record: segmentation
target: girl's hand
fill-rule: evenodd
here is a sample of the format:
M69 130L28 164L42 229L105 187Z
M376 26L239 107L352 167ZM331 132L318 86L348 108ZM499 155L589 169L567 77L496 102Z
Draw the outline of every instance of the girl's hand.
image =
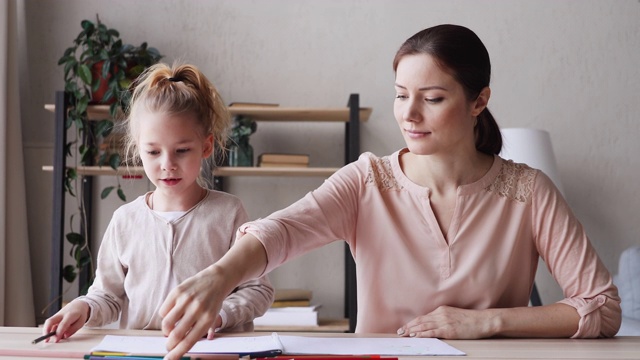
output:
M163 335L168 336L167 349L171 351L164 358L168 360L177 359L190 350L195 343L202 338L203 334L212 335L210 329L212 324L218 324L219 312L223 301L227 294L219 290L225 287L217 285L222 283L221 278L208 268L186 280L171 291L159 310L159 314L163 317L162 326Z
M399 329L397 333L401 336L406 337L438 338L447 339L477 339L490 337L495 334L494 327L494 319L490 311L461 309L447 306L440 306L429 314L417 317Z
M215 330L221 327L222 325L222 319L220 315L218 315L214 324L208 331L207 334L207 338L208 340L212 340L214 338L215 334Z
M89 317L90 306L83 301L72 301L51 317L45 321L43 328L43 335L55 330L57 334L45 340L45 342L55 341L57 344L60 340L68 338L74 334L83 327Z

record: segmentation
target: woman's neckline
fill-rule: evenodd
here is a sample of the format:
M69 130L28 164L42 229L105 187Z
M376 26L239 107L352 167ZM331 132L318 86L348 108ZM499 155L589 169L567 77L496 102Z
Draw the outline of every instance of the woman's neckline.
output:
M458 193L463 194L471 193L483 189L487 186L492 183L495 178L498 174L502 165L502 161L500 157L496 155L493 155L493 160L491 165L484 175L483 175L475 181L458 186ZM405 173L402 169L400 163L400 157L405 153L409 152L408 148L405 147L395 152L391 157L391 165L394 175L402 186L410 190L420 192L424 192L428 193L432 191L429 187L420 185L412 181Z

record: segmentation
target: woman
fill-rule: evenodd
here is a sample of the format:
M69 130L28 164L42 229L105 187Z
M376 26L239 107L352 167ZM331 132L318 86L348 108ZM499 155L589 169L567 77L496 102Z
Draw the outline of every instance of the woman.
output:
M396 98L393 111L407 146L386 158L364 153L359 160L342 168L317 189L289 207L263 219L241 226L238 242L220 261L180 285L169 295L161 309L171 358L187 351L213 321L224 296L242 281L259 277L292 258L336 240L344 239L350 246L357 268L358 315L356 333L396 333L402 336L471 339L499 336L524 337L612 337L620 325L619 297L610 276L590 244L584 230L552 182L540 171L498 157L502 142L499 129L487 107L490 96L490 60L486 49L475 33L461 26L441 25L416 33L401 46L394 60ZM537 307L527 307L539 255L544 259L567 297L558 303Z

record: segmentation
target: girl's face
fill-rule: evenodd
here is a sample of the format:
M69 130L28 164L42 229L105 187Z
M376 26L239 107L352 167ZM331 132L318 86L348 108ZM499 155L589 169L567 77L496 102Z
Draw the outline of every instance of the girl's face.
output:
M141 111L137 119L138 129L138 148L145 173L161 195L171 195L171 198L192 196L196 192L200 193L200 187L196 182L200 172L202 159L210 156L213 149L213 139L212 134L204 138L194 114L169 114Z
M462 151L475 151L474 129L476 117L482 110L486 104L479 106L482 101L476 100L469 102L466 98L463 87L450 75L439 66L429 54L405 55L398 64L396 71L396 79L395 86L397 95L394 104L394 114L410 152L419 155L444 154L450 154Z

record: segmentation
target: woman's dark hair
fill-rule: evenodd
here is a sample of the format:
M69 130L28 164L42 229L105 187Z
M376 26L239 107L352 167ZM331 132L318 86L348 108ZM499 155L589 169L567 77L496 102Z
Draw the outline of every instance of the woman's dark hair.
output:
M417 33L405 41L396 53L393 63L393 68L396 72L399 61L406 55L427 54L433 57L440 67L452 75L462 86L469 101L475 100L483 89L489 86L491 71L491 66L488 52L482 42L474 32L463 26L444 24L428 28ZM478 151L489 154L499 154L502 148L502 139L499 127L487 107L478 116L478 121L475 127L475 144Z

